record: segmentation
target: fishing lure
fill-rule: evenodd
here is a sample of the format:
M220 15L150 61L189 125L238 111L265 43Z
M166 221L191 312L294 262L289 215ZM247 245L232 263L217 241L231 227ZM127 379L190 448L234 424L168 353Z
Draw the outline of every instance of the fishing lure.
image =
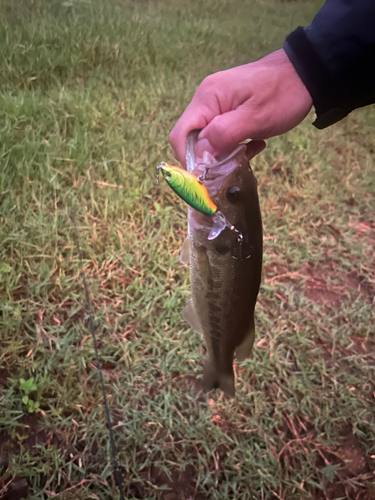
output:
M177 195L182 199L190 206L202 213L206 215L214 215L217 211L217 207L210 198L206 188L198 179L196 176L179 167L170 165L162 161L157 167L158 170L161 170L164 178Z
M161 169L164 178L177 195L182 199L190 206L202 213L206 215L213 216L213 226L208 236L209 241L217 238L226 227L235 232L237 236L237 240L241 247L243 240L243 235L236 227L229 223L222 212L218 211L217 207L211 199L206 188L202 183L205 177L206 171L198 178L191 173L179 167L170 165L165 162L161 162L157 167L157 180L158 178L158 173Z

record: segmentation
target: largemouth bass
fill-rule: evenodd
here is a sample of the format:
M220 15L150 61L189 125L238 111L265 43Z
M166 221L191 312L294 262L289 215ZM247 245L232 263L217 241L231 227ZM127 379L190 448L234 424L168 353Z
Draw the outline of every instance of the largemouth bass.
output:
M204 339L207 351L204 369L203 385L206 392L218 387L228 396L235 396L233 364L234 354L238 361L244 360L251 352L255 336L254 311L261 280L262 256L262 226L256 179L251 169L245 153L246 145L240 146L228 156L220 161L215 160L209 165L195 157L195 146L197 130L189 134L187 149L187 169L203 183L212 202L230 224L220 225L220 220L190 207L188 209L188 236L180 252L181 262L189 264L192 296L182 313L183 317L192 328L201 333Z

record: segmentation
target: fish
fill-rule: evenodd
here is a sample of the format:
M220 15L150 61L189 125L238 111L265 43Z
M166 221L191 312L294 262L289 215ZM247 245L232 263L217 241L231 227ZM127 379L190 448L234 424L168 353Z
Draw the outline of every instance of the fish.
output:
M202 335L206 348L206 358L204 364L203 387L206 392L219 388L229 397L235 397L235 380L233 368L234 356L239 361L246 359L251 352L255 337L254 313L261 280L263 245L262 222L258 195L257 182L246 155L246 145L240 145L226 157L215 158L206 153L200 158L196 158L195 145L199 131L192 131L187 137L186 170L163 162L158 166L168 184L188 205L188 234L179 254L181 262L190 266L191 297L182 312L182 316L190 327Z

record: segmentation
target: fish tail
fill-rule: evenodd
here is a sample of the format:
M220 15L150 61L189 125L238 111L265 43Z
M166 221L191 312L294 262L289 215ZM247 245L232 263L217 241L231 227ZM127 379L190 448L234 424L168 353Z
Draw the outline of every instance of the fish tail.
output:
M219 388L224 392L226 396L231 397L235 397L234 373L223 373L219 372L212 361L208 359L205 364L204 368L203 381L204 390L207 392Z

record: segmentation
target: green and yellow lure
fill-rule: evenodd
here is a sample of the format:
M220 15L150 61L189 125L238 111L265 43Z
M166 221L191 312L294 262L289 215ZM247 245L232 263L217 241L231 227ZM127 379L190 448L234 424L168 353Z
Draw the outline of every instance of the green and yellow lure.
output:
M205 186L199 182L196 176L179 167L170 165L162 161L157 168L161 170L164 178L177 195L193 208L206 215L214 215L217 211L217 207L210 198Z

